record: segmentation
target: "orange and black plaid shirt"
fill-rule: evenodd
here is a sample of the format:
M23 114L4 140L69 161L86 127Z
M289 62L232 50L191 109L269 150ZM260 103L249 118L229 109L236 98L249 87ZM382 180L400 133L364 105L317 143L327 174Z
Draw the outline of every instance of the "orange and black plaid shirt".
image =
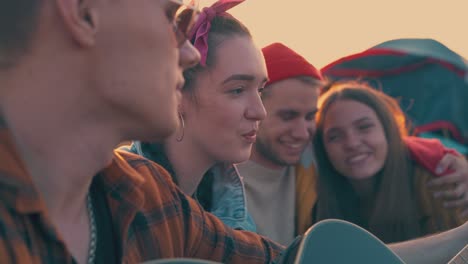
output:
M112 164L96 176L102 178L106 198L109 208L114 231L119 238L118 245L118 257L122 263L137 263L153 259L180 257L208 259L225 263L273 263L275 259L279 262L289 262L297 248L280 253L284 248L256 234L244 231L235 231L226 227L219 219L203 210L196 202L182 193L173 183L167 172L155 164L139 156L124 152L115 152ZM48 216L45 205L33 184L15 149L11 135L0 118L0 263L74 263L72 256Z

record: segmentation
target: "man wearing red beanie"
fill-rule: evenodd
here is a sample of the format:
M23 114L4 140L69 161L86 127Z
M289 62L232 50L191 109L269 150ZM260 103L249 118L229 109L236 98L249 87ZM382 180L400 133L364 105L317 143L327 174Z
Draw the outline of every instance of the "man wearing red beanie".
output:
M289 243L295 236L299 222L296 216L296 176L297 172L293 165L297 164L307 146L314 131L314 120L320 88L323 84L322 76L318 70L297 53L281 43L274 43L262 49L266 62L269 79L267 86L262 95L263 102L268 114L266 119L261 123L253 149L250 161L238 165L239 172L244 176L248 207L257 225L258 232L284 244ZM314 203L316 197L309 197L308 201ZM307 193L315 196L315 191ZM311 179L316 177L307 177Z
M262 96L267 115L266 119L262 121L257 136L257 140L253 147L250 161L238 165L239 170L244 179L248 208L256 223L258 232L284 244L288 244L297 234L302 234L312 223L312 209L317 198L316 185L316 179L312 149L309 145L315 129L314 121L320 89L325 83L320 72L304 58L288 47L280 43L274 43L261 49L265 58L269 79ZM467 162L461 157L456 159L454 155L446 156L439 165L445 169L448 162L461 175L466 176L457 178L461 185L468 185L467 174ZM428 141L422 143L427 145L434 144ZM426 168L432 171L436 168ZM436 157L441 157L443 153Z

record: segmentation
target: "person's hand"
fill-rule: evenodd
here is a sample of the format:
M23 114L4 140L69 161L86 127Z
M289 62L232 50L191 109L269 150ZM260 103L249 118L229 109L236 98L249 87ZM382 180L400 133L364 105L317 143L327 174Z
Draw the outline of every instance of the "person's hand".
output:
M462 217L468 217L468 162L462 155L458 156L449 153L443 157L437 166L436 173L441 174L451 169L450 173L434 179L429 182L429 187L438 187L446 185L450 185L454 187L443 191L438 191L434 192L434 197L445 199L444 206L448 208L458 207L462 207Z

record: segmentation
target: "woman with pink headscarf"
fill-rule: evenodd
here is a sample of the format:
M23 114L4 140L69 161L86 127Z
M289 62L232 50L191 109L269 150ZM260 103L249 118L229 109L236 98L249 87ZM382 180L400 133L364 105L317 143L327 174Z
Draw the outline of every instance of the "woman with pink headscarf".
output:
M171 173L173 179L184 192L198 200L204 209L216 215L226 224L236 229L256 231L255 225L247 210L243 183L234 164L248 160L260 121L265 118L266 113L261 101L260 95L267 80L267 72L261 51L254 43L248 29L226 11L244 1L242 0L224 0L202 10L189 38L201 54L201 61L197 66L184 72L186 81L182 91L182 98L178 107L181 127L173 136L161 144L150 142L133 142L130 150L160 164Z

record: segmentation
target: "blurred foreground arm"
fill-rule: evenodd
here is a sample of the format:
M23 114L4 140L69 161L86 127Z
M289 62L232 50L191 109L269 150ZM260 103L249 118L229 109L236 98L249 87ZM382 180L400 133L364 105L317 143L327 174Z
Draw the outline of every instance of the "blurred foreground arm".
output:
M446 263L468 244L468 222L467 222L461 226L439 234L404 242L392 244L388 246L407 263L414 264L424 263L427 264Z

